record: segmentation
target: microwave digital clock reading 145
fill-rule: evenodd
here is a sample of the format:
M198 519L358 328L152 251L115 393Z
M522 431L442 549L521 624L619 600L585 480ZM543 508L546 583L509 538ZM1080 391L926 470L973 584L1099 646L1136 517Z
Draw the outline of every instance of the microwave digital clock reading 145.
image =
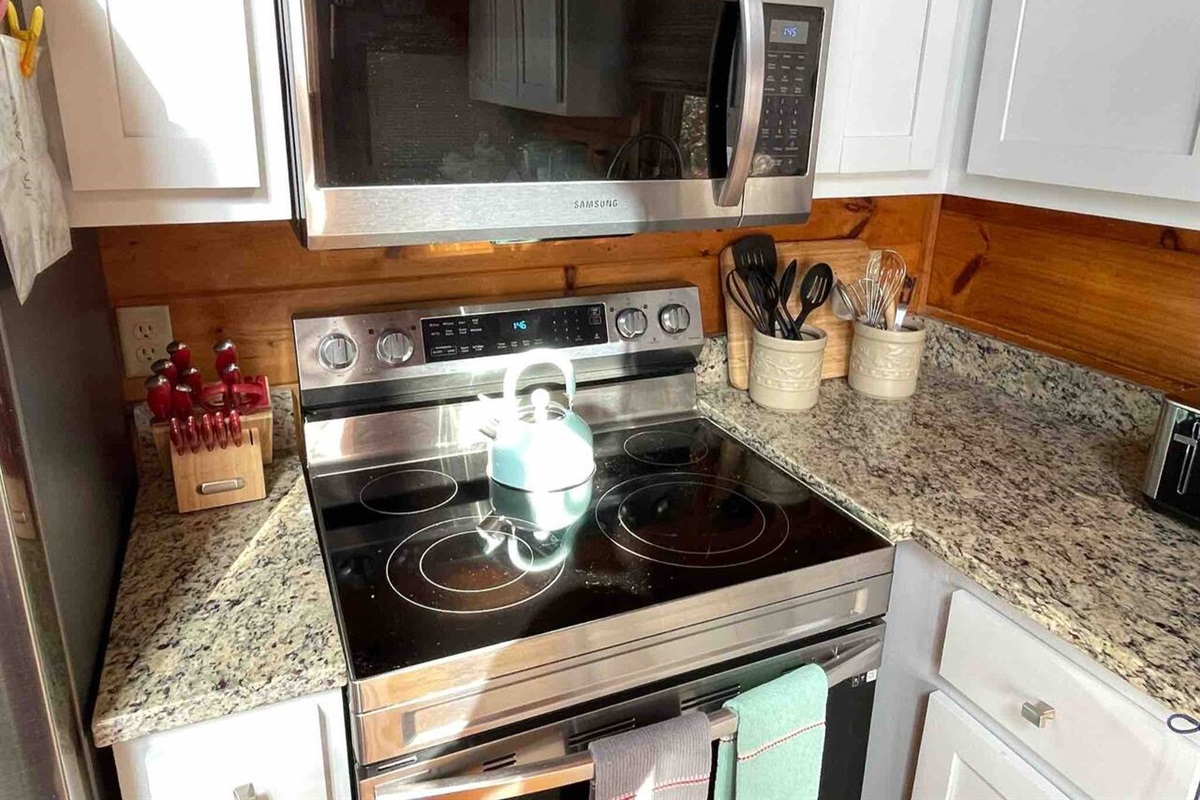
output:
M769 39L770 43L782 43L803 44L807 42L808 36L809 23L805 21L775 19L771 21Z
M572 306L421 319L421 326L426 362L431 363L468 358L505 355L535 348L559 348L608 343L608 331L604 304L591 303Z

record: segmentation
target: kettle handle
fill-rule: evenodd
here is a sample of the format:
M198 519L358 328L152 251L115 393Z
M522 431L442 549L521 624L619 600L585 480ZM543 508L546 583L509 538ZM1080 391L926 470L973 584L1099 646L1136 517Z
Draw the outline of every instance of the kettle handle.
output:
M557 352L545 348L529 351L521 355L506 371L503 382L503 390L505 401L510 409L515 409L517 402L516 393L520 375L529 367L540 364L548 364L556 367L564 374L568 405L573 405L576 389L576 382L573 367L569 359Z

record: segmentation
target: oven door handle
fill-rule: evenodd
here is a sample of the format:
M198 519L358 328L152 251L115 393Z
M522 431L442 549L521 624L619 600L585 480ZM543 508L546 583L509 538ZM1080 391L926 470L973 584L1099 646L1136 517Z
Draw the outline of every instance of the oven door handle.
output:
M495 800L518 797L535 792L547 791L593 780L595 764L589 751L583 751L554 759L550 759L523 766L508 767L471 775L392 785L385 784L376 788L373 797L364 796L364 800L421 800L425 798L438 798L442 800ZM819 664L826 672L830 687L868 671L878 664L882 653L882 641L874 640L851 648ZM737 733L738 716L730 710L721 709L708 715L711 740L715 740Z
M762 113L766 65L766 50L763 0L739 0L740 14L740 41L743 66L741 73L741 109L729 169L718 190L716 204L722 207L734 207L742 202L744 190L752 167Z

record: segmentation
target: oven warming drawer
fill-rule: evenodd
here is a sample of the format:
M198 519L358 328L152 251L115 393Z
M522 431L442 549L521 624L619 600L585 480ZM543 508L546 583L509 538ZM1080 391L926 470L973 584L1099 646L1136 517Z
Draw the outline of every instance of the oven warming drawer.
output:
M892 550L888 549L822 566L817 570L874 568L876 575L813 592L787 591L788 578L813 577L809 569L622 615L510 645L500 645L453 659L354 683L351 688L352 725L358 764L371 765L584 703L882 616L886 611L890 591ZM538 644L541 656L521 663L513 649ZM362 707L380 699L381 689L400 701L362 712ZM684 623L667 628L673 620Z

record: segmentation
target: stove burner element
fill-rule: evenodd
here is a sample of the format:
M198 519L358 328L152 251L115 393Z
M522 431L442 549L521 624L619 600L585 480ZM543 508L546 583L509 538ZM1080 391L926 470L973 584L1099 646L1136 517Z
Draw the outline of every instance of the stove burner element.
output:
M608 538L624 550L649 561L689 568L713 568L741 566L767 557L781 546L790 534L788 518L779 505L768 500L752 499L745 485L720 478L675 472L634 478L610 489L598 502L595 513L597 522Z
M439 471L426 469L409 469L388 473L373 479L363 486L359 498L364 506L379 513L390 515L410 515L417 514L444 506L454 498L458 490L458 484L451 476Z
M644 463L659 466L684 466L700 462L708 453L708 446L702 441L689 433L669 430L652 430L636 433L625 440L623 447L626 453L633 458Z
M694 479L681 481L668 481L645 486L628 493L619 506L617 515L620 526L630 535L653 547L680 553L708 556L735 551L750 545L763 535L766 528L766 516L755 502L741 493L704 480ZM702 515L707 518L715 508L720 529L705 528L706 519L693 519ZM706 502L703 496L714 492L725 496L715 502Z
M530 568L541 557L569 543L537 538L533 531L513 525L510 532L480 531L478 516L468 516L439 522L422 529L400 542L389 556L387 567L388 583L399 596L416 605L434 611L458 614L474 614L505 609L528 601L545 591L561 576L566 558L561 558L549 569Z

